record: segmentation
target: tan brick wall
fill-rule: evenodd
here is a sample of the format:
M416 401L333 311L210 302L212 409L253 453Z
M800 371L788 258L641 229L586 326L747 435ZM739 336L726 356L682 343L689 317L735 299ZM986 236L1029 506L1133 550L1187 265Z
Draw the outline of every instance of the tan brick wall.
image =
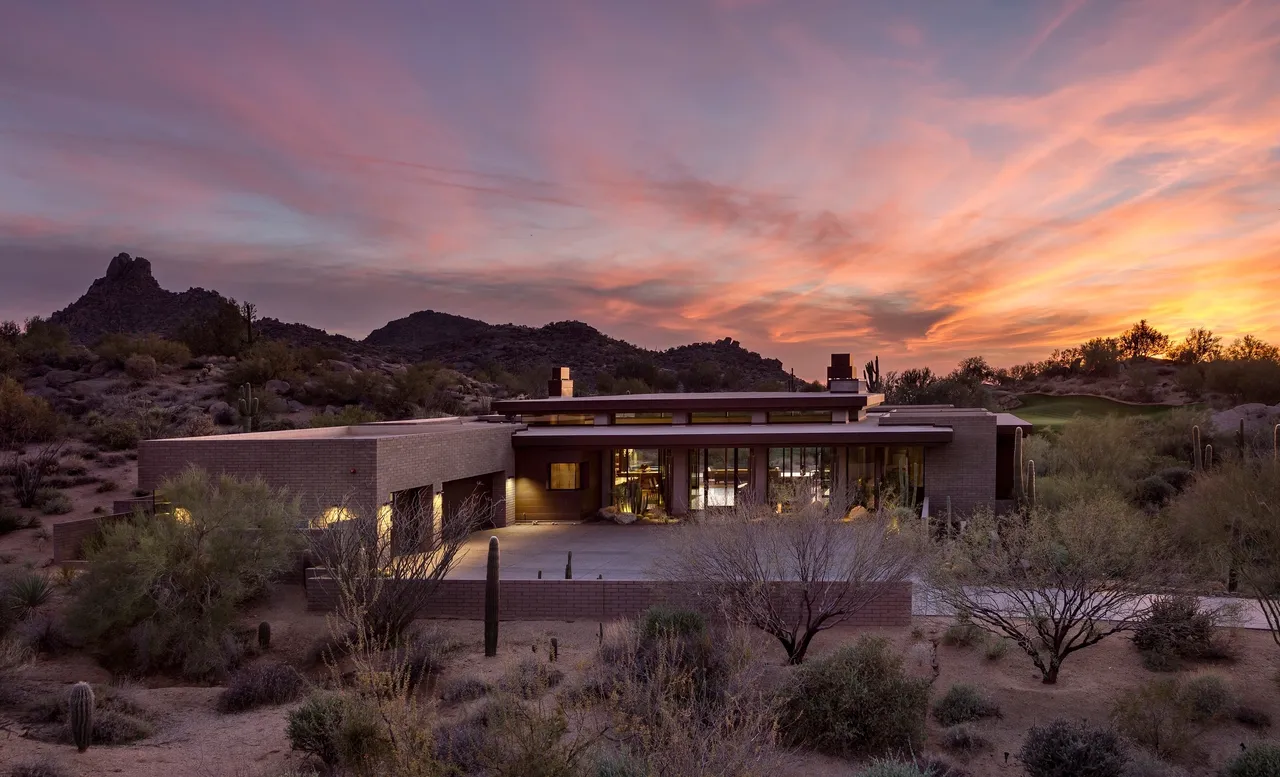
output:
M114 514L62 522L52 525L53 560L55 564L64 564L83 560L86 556L84 552L87 541L96 536L100 528L108 522L126 520L132 516L132 512Z
M996 495L996 454L997 442L996 417L992 414L939 412L929 416L930 422L953 427L953 439L950 444L925 448L925 491L930 501L931 514L940 515L945 511L947 498L950 497L953 511L958 514L965 514L980 506L993 505Z
M688 584L643 581L556 580L517 580L502 582L500 592L501 620L610 620L635 616L653 605L662 604L694 608L714 616L717 608L711 596ZM439 583L422 618L483 619L485 580L446 580ZM912 609L912 587L910 582L876 584L878 592L848 623L857 626L902 626L910 624ZM314 569L309 571L306 587L308 610L326 612L336 607L336 586ZM786 604L796 608L800 606L797 583L774 583L777 594Z

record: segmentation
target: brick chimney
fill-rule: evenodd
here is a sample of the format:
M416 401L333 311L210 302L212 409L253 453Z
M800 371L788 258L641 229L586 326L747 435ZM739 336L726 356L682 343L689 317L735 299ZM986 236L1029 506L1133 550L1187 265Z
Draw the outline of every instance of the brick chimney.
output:
M854 375L851 354L845 353L841 354L831 354L831 362L827 370L827 390L834 393L857 393L861 390L860 382Z
M570 377L570 369L567 367L556 367L552 369L551 378L548 383L548 397L573 397L573 382Z

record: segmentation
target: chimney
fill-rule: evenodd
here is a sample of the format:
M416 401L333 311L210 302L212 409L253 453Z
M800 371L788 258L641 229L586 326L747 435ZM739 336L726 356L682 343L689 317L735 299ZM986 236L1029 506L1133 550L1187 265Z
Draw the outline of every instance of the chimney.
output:
M845 353L841 354L831 354L831 363L827 370L827 390L834 393L858 393L861 388L859 380L855 378L850 354Z
M548 383L548 397L573 397L573 382L570 378L570 369L567 367L557 367L552 369L552 373L551 378Z

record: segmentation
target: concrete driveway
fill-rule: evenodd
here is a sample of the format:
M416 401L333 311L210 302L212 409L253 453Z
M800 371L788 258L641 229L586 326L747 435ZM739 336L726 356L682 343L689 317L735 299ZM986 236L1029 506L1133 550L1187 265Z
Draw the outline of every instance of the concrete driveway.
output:
M501 557L501 576L504 580L537 578L540 570L544 579L563 579L568 552L573 551L573 579L641 580L654 579L653 566L677 532L678 527L646 525L621 526L603 523L594 524L561 524L521 525L475 533L468 541L454 570L449 577L453 579L485 579L488 544L491 535L499 538Z

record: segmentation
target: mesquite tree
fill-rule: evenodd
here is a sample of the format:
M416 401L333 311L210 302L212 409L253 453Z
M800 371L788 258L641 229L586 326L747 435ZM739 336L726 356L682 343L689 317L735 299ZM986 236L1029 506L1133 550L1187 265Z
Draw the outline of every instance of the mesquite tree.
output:
M312 555L315 566L322 567L337 587L338 603L335 616L353 632L358 632L365 641L381 644L395 643L431 599L439 582L453 569L470 534L492 521L493 508L486 500L472 496L445 515L435 516L430 500L401 500L391 521L367 515L350 506L329 512L343 519L312 535Z
M867 514L854 521L845 521L844 500L834 499L827 504L816 502L788 514L776 514L756 503L740 504L730 510L708 515L698 523L680 527L673 539L673 553L660 567L661 575L670 581L705 586L728 619L760 629L779 640L793 665L802 662L815 635L848 621L887 592L887 587L879 584L905 581L916 567L921 546L916 522L906 521L899 525L889 513Z
M976 513L959 536L944 546L931 570L929 595L982 630L1011 640L1030 657L1046 684L1056 683L1065 658L1112 635L1129 629L1149 611L1151 594L1166 579L1150 528L1134 510L1118 498L1104 497L1055 510L1034 510L1028 515L997 516L988 511Z

